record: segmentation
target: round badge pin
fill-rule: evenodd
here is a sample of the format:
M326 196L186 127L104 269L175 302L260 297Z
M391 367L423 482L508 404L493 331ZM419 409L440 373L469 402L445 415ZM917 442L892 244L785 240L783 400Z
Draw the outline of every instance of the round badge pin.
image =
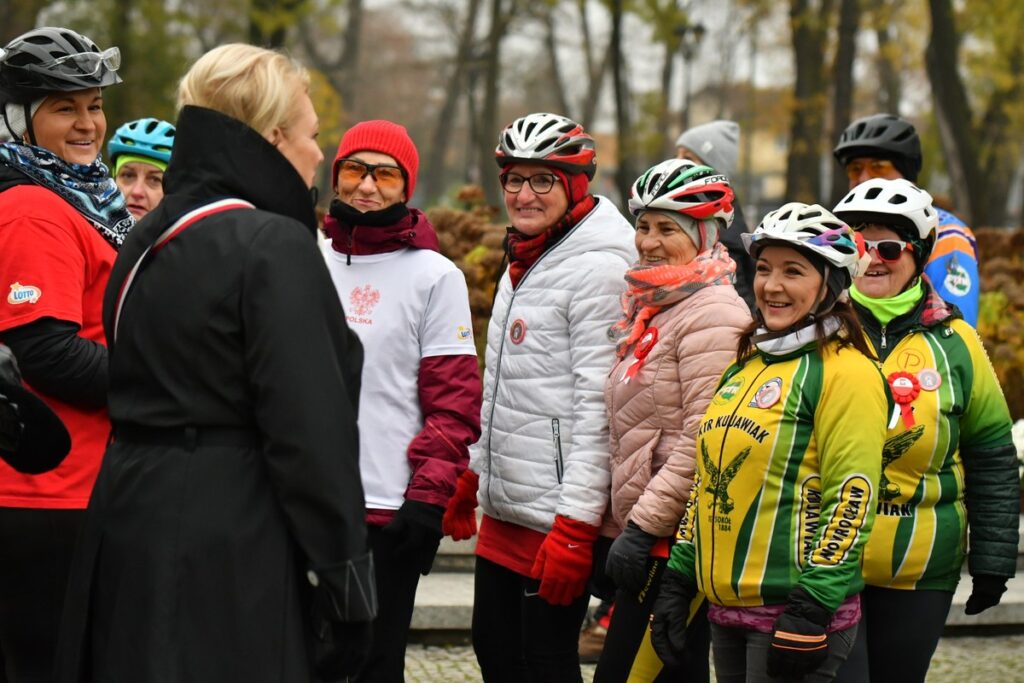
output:
M917 378L921 388L926 391L935 391L942 385L942 379L940 374L936 369L926 368L917 373Z
M758 408L767 409L775 405L781 399L781 384L775 381L771 381L764 384L758 391L755 396L755 402Z

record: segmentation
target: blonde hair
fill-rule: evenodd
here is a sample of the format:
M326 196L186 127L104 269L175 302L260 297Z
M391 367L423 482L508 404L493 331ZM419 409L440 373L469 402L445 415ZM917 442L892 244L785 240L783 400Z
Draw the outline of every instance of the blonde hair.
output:
M177 106L179 112L185 105L195 105L211 109L239 120L267 138L275 127L286 128L291 119L298 94L309 91L310 75L302 65L282 53L246 44L234 43L214 48L198 59L182 79L178 87Z

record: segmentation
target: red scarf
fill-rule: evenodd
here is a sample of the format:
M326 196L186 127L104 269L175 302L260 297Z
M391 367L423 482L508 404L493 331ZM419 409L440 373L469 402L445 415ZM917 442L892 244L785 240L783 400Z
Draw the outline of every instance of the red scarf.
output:
M513 288L517 287L523 276L546 251L559 241L586 216L596 207L596 199L591 195L587 195L576 204L554 225L536 236L526 235L510 227L506 238L506 249L509 261L509 273Z
M331 245L334 250L349 255L363 255L393 252L406 247L425 249L440 252L439 242L435 231L425 214L414 208L403 211L395 211L391 218L385 215L385 211L359 215L354 209L344 213L332 202L332 213L324 217L324 233L332 240Z

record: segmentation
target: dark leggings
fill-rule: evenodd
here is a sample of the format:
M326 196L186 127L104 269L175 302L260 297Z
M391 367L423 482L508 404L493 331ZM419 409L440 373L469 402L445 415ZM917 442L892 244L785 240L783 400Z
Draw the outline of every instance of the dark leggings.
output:
M620 591L616 593L611 621L594 677L595 683L625 683L632 674L655 683L668 682L707 683L710 678L709 654L710 650L710 627L707 618L707 601L702 599L702 606L691 618L686 628L685 655L678 668L664 667L644 640L649 629L651 610L668 560L660 558L651 558L649 567L653 565L654 571L647 588L639 596Z
M883 683L887 681L898 681L902 683L923 683L933 655L943 631L953 596L953 592L932 590L898 590L867 586L861 594L862 618L853 649L836 678L836 683Z
M589 596L586 592L567 606L554 606L536 595L540 583L478 556L476 562L472 632L473 646L485 683L578 683L582 681L578 653L579 632L589 603Z
M368 526L368 545L373 553L378 599L378 613L374 622L373 639L368 661L354 680L362 683L404 683L405 659L408 636L420 574L416 564L396 555L394 537L381 531L382 527Z
M0 565L0 655L7 683L50 683L59 626L74 545L84 518L85 510L0 508L0 546L3 550Z

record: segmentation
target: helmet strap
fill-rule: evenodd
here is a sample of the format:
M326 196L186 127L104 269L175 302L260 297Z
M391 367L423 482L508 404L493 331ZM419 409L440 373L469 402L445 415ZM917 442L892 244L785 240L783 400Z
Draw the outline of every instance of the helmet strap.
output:
M31 103L25 103L23 105L26 128L26 133L28 136L27 142L33 146L38 146L36 140L32 123L32 118Z

